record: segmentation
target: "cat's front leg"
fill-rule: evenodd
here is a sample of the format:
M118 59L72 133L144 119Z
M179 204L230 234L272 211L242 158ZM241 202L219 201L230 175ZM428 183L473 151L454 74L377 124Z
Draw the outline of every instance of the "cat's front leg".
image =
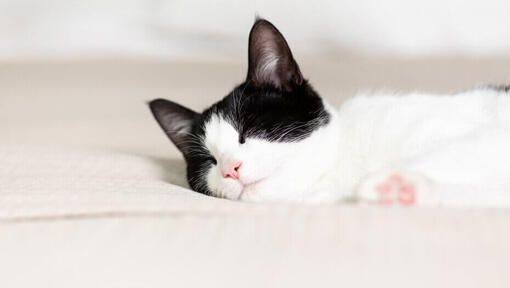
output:
M355 192L355 200L359 205L373 204L385 206L439 206L440 202L432 181L421 174L403 169L393 169L389 170L383 170L368 177L360 183Z

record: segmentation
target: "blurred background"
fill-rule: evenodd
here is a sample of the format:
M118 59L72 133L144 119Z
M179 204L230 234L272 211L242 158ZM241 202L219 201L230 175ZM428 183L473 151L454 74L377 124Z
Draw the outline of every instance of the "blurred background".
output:
M364 0L354 1L344 0L290 1L259 0L249 1L219 0L215 1L199 0L90 0L86 1L70 0L1 0L0 5L0 59L68 58L115 57L162 57L166 59L183 59L192 61L217 60L237 61L245 55L247 34L255 16L259 15L273 22L286 36L300 56L323 56L348 51L370 55L386 55L411 57L429 55L456 55L480 57L508 54L510 50L510 2L505 0L468 1L456 0L436 0L420 1L398 0Z
M400 92L419 90L434 92L450 92L468 89L482 83L510 83L510 2L506 0L465 1L457 0L434 0L422 1L400 0L342 0L290 1L260 0L256 1L156 0L0 0L0 127L3 142L18 144L50 144L98 147L161 156L177 152L160 131L144 103L155 98L167 98L197 110L204 109L225 95L237 84L243 81L246 74L248 33L257 14L273 22L286 37L304 74L324 98L337 105L360 91L390 90Z

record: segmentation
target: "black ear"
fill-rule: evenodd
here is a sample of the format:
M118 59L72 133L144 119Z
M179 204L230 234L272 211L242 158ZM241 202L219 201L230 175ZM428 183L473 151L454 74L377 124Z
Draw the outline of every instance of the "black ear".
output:
M188 136L191 131L192 125L194 121L199 114L185 107L173 102L163 99L156 99L149 103L150 108L155 118L163 130L170 139L185 156L189 151L190 141Z
M278 31L276 27L266 20L262 19L257 19L251 30L249 38L249 64L247 80L257 87L271 86L287 90L291 90L293 86L302 84L303 77L298 66L293 57L290 49L282 34Z

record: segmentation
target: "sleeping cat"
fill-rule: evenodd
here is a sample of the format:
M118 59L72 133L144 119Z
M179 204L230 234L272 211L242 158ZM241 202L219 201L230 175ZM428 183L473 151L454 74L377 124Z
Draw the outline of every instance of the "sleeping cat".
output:
M268 21L259 18L254 24L249 35L249 60L246 81L238 86L224 98L201 113L197 113L176 103L161 99L150 101L151 111L166 134L182 153L187 163L187 178L191 189L204 194L236 200L323 203L354 200L358 203L392 205L465 205L510 205L510 97L508 87L484 87L453 95L434 95L415 93L408 95L358 95L347 102L338 110L324 102L303 76L282 34Z

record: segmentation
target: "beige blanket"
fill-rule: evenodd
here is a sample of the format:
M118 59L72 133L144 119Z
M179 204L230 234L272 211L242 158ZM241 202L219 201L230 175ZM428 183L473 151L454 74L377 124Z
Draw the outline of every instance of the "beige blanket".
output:
M77 63L3 63L0 69L0 287L353 287L508 287L510 283L510 209L403 209L361 208L346 206L311 206L239 203L200 195L185 188L183 160L153 121L144 101L159 97L166 97L198 109L204 108L227 92L244 74L244 66L236 64L207 64L118 61L94 61ZM337 105L358 89L391 88L405 90L416 88L438 91L463 89L482 82L503 82L510 77L510 61L427 60L416 62L351 58L337 62L305 61L302 69L325 97Z

